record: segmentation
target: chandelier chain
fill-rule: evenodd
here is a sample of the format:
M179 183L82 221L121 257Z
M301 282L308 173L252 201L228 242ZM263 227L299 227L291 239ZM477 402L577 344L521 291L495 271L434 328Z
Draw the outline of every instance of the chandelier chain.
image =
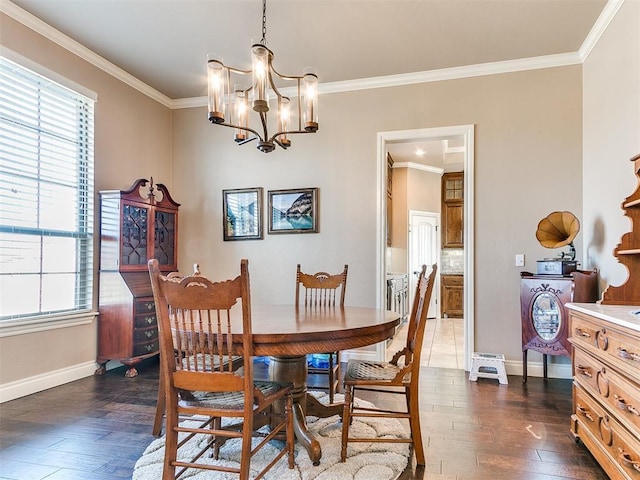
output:
M263 5L262 26L262 37L261 44L266 47L266 0L263 0Z

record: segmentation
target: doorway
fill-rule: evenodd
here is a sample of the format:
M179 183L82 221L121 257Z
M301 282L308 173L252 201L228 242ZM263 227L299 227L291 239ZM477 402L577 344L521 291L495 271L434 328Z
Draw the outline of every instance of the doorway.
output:
M464 182L464 266L465 278L464 301L464 369L469 371L474 345L474 249L473 241L474 221L473 215L474 209L474 125L455 126L384 132L378 133L377 156L377 214L377 283L378 287L377 304L381 306L385 304L386 285L385 276L387 267L386 262L386 223L387 213L386 206L387 170L387 161L386 157L389 144L403 142L431 140L433 141L451 138L461 138L463 143L464 169L465 173ZM377 347L378 358L385 358L385 346L380 343Z

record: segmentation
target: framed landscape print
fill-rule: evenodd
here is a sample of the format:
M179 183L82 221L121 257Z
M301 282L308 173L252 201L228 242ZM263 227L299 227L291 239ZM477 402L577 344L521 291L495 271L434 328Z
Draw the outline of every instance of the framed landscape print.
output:
M317 202L318 192L318 188L304 188L302 189L272 190L268 192L268 212L269 218L268 233L272 234L287 233L318 233L318 207Z
M244 240L263 239L262 218L262 188L248 188L244 189L223 190L223 235L225 241L236 240Z

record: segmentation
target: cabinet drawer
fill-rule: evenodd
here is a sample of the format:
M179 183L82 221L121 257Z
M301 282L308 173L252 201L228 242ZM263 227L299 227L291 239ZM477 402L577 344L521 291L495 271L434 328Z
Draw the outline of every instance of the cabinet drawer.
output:
M143 328L152 326L157 325L157 320L155 312L151 313L135 315L134 322L134 328Z
M600 325L584 317L579 313L572 311L570 315L571 329L571 340L574 345L581 346L586 350L606 363L614 366L619 370L634 379L640 380L640 341L638 337L608 326Z
M157 339L155 340L134 345L133 356L137 356L146 355L158 352L159 348L159 343Z
M592 356L577 348L574 352L574 370L575 380L602 404L606 404L613 413L622 423L640 438L640 392L639 387L614 371Z
M441 276L442 284L445 286L463 286L464 278L462 275L446 275L446 274Z
M153 327L144 329L134 329L133 336L134 334L134 342L135 344L143 342L149 342L153 340L158 340L158 332L157 325Z
M611 464L628 479L640 479L640 450L638 443L626 429L612 417L586 392L578 385L574 384L573 390L574 406L574 418L573 430L590 449L596 458L601 457L591 449L595 448L602 450ZM619 474L613 477L611 469L603 465L608 474L614 478L619 478Z
M135 315L146 313L155 313L155 305L153 299L148 300L137 300L135 303Z

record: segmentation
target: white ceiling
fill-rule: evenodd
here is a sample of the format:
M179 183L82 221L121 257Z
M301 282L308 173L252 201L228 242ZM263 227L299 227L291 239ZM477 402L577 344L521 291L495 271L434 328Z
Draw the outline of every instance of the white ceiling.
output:
M514 60L578 52L605 6L607 0L267 0L267 42L274 54L274 66L280 73L298 76L307 65L316 68L321 84ZM250 69L250 45L261 38L262 4L261 0L11 0L3 0L5 5L13 3L104 58L172 100L206 96L206 57L210 52L222 55L226 64L239 68ZM414 150L414 145L402 148Z

